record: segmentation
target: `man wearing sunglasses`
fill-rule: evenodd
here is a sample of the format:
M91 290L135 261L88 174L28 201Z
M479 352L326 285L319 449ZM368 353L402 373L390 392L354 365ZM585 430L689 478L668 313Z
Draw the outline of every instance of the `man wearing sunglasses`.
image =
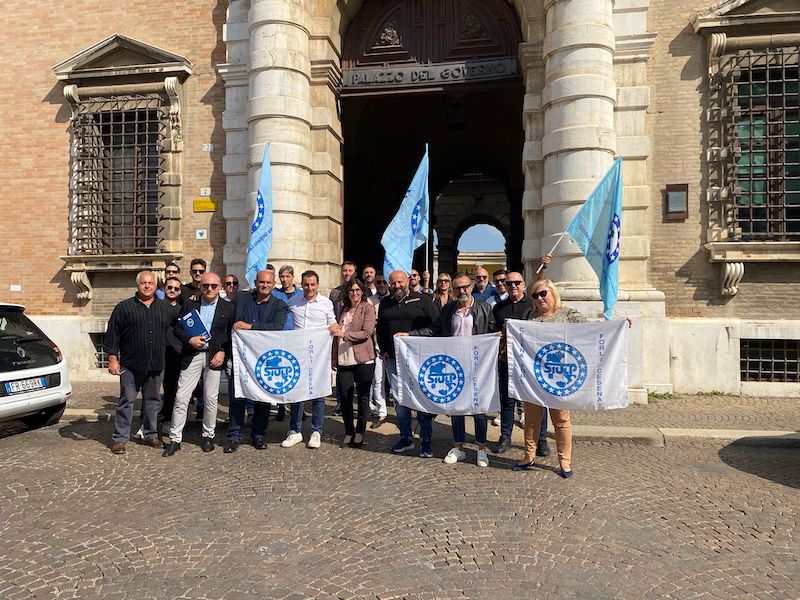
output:
M274 295L275 273L265 269L256 273L255 289L237 293L234 299L235 313L232 329L237 330L276 331L284 329L289 309L286 303ZM251 435L252 446L258 450L267 448L264 438L269 418L269 404L235 396L234 379L231 372L229 383L230 410L229 414L228 439L223 451L228 454L236 451L242 440L241 432L244 424L246 407L248 403L252 405L251 409L253 416ZM232 352L230 344L227 350L229 357Z
M187 283L183 285L181 295L183 302L190 298L198 299L202 292L200 286L200 282L207 269L207 264L205 260L201 258L194 258L190 264L190 268L191 280Z
M442 309L439 317L429 326L411 331L407 334L397 332L397 336L412 335L446 337L479 335L495 332L495 323L492 309L488 304L477 299L472 295L473 285L471 277L465 273L458 273L452 281L457 300L447 303ZM465 440L465 416L452 416L451 420L454 446L443 459L446 464L454 464L467 458L463 448ZM478 448L476 464L481 467L489 467L487 451L487 426L488 420L486 414L474 414L475 438Z
M164 273L165 285L166 287L166 279L173 277L179 277L180 273L180 268L175 262L171 262L166 265ZM156 296L160 299L166 299L165 289L160 287L156 292Z
M495 287L489 283L489 273L485 268L478 266L475 271L475 283L472 294L478 301L487 302L497 293Z
M167 337L167 343L165 357L165 365L163 381L163 389L162 406L160 415L163 423L161 432L168 435L171 427L171 420L180 372L182 342L175 336L174 328L169 328L166 333ZM164 286L165 300L170 306L176 320L182 307L181 296L181 281L175 275L167 276Z
M210 340L202 335L193 336L184 329L179 318L175 328L175 335L183 344L181 356L181 370L172 418L169 443L164 450L163 456L173 456L180 448L190 397L201 376L204 380L203 393L205 404L203 419L201 449L205 452L213 451L217 412L217 405L221 370L225 364L225 349L229 344L229 333L233 323L235 304L219 300L221 280L216 273L203 273L199 282L202 294L199 300L186 300L180 312L181 317L195 309L210 336Z
M505 277L505 285L509 296L504 300L499 301L493 308L496 323L499 331L504 332L505 321L509 319L526 319L529 311L533 308L533 301L524 294L525 283L522 274L518 272L508 272ZM501 409L501 433L494 452L500 454L508 451L511 447L511 439L514 423L514 411L517 400L508 396L508 367L505 340L501 342L498 364L499 385ZM547 425L546 420L546 410L545 413L536 452L537 456L548 456L550 452L546 436ZM543 269L536 277L541 280L544 275Z

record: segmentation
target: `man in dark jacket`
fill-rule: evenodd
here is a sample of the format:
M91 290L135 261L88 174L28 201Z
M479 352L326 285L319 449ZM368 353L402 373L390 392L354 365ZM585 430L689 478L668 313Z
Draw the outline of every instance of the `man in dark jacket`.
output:
M256 273L255 290L239 292L234 298L235 312L232 329L243 331L249 330L266 331L283 330L287 319L288 307L284 301L272 295L275 282L275 275L273 271L263 270ZM236 451L241 442L241 432L245 417L246 398L235 396L234 376L229 376L230 415L229 413L228 440L224 448L224 453L232 453ZM252 434L252 446L258 450L267 448L264 437L268 423L269 403L255 401L253 409Z
M204 381L204 393L205 405L201 449L205 452L213 451L217 411L217 403L221 370L224 366L229 337L234 315L234 305L219 298L221 279L217 274L209 272L203 275L200 281L202 295L198 301L186 300L180 312L181 318L196 310L210 338L200 335L191 335L184 327L180 318L175 326L175 335L183 344L181 356L181 370L170 429L170 443L166 446L163 456L171 456L179 450L190 396L202 374Z
M452 284L458 299L447 304L442 308L439 318L429 327L410 331L408 335L447 337L479 335L494 332L496 328L492 309L487 303L477 299L472 295L473 285L471 277L465 273L459 273L454 278ZM443 460L449 465L465 459L463 448L465 437L465 416L451 416L454 446ZM482 467L488 467L487 442L487 426L488 420L486 414L476 414L472 416L475 424L475 437L478 445L477 464Z
M438 318L439 311L428 295L410 291L408 275L403 271L397 270L390 273L389 280L392 294L380 302L376 331L378 343L387 368L386 372L394 397L398 398L398 381L393 338L395 334L428 327ZM397 404L396 410L400 432L400 439L392 448L393 452L400 453L413 449L411 418L411 409ZM432 421L435 415L417 411L417 419L420 425L421 436L420 457L432 457Z

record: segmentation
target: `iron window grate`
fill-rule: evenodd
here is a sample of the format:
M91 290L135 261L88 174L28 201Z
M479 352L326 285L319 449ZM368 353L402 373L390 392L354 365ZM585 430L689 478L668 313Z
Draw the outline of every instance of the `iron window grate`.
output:
M793 383L800 382L800 340L774 339L740 339L740 368L741 382L770 382Z
M95 366L99 369L108 369L108 356L104 348L104 339L105 335L102 333L91 333L90 336L92 342L95 349Z
M168 108L159 94L150 94L87 99L78 103L72 122L73 142L72 206L71 215L71 254L86 255L157 253L163 244L160 217L163 200L159 186L164 170L164 159L161 154L168 127Z
M719 80L712 94L712 105L719 104L713 114L717 115L717 123L713 124L719 132L719 142L728 161L717 175L723 189L727 189L732 220L731 239L743 241L779 241L800 240L800 47L783 47L761 50L743 50L728 58L721 68Z

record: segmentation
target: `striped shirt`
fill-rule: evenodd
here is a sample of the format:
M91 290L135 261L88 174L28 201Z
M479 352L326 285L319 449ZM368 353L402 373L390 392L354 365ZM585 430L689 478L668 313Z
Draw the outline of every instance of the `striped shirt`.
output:
M173 327L175 316L173 309L166 301L154 298L148 307L135 296L121 302L115 307L109 320L104 342L104 348L107 354L116 356L123 367L133 371L163 371L168 328Z

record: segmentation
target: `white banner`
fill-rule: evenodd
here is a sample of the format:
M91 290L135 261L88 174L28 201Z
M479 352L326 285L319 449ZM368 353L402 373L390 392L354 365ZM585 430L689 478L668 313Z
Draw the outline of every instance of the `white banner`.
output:
M233 330L233 373L236 397L245 398L260 402L289 403L329 396L331 392L331 335L326 327L284 331Z
M429 413L452 415L469 415L500 411L497 364L500 337L495 334L480 335L457 337L395 337L394 341L399 383L398 403L407 407Z
M628 323L624 320L589 323L543 323L519 320L508 320L506 324L508 359L509 397L557 409L596 410L623 408L627 406L627 345Z

